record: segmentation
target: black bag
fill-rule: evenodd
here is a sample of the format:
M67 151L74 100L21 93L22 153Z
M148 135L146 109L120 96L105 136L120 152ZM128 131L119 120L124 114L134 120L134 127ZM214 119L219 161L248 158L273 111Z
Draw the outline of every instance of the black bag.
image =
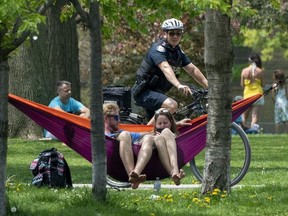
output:
M32 180L32 185L39 186L43 186L45 185L49 187L58 188L72 187L72 181L71 176L70 169L63 155L59 152L58 152L56 148L51 148L53 149L48 149L40 153L38 157L31 162L30 169L34 177Z
M130 87L120 86L106 86L108 87L103 87L103 103L114 103L118 105L120 109L121 113L123 110L124 112L126 111L131 112L131 91Z

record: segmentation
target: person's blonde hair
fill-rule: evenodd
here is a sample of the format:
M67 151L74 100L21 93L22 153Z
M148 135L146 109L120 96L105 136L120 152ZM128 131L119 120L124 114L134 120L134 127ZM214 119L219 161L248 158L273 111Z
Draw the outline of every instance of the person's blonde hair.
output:
M118 105L113 103L104 103L103 106L103 115L105 116L110 115L114 112L116 111L117 112L121 111L120 110Z

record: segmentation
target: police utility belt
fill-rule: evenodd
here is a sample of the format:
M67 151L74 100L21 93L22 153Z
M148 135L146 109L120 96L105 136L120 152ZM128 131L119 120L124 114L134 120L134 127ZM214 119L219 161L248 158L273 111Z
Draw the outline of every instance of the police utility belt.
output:
M157 81L158 83L159 77L157 75L153 75L153 77L149 79L150 78L145 79L144 77L137 76L137 82L136 80L135 84L132 89L132 93L133 97L137 97L144 89L153 89L156 85Z

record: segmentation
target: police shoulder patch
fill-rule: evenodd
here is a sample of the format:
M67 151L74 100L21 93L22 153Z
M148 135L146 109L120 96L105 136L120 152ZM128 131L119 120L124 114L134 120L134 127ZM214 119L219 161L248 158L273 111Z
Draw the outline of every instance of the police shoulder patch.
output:
M165 48L162 46L160 45L156 47L156 50L160 52L165 52Z

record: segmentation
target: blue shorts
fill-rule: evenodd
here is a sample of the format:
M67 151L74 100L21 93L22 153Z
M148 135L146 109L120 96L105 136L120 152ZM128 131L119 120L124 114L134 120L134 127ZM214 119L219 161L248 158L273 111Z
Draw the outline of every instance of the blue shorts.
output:
M167 98L169 97L165 95L165 94L148 89L139 95L135 98L134 99L136 103L136 105L140 106L146 109L148 117L151 118L154 116L154 112L162 107L162 105Z

